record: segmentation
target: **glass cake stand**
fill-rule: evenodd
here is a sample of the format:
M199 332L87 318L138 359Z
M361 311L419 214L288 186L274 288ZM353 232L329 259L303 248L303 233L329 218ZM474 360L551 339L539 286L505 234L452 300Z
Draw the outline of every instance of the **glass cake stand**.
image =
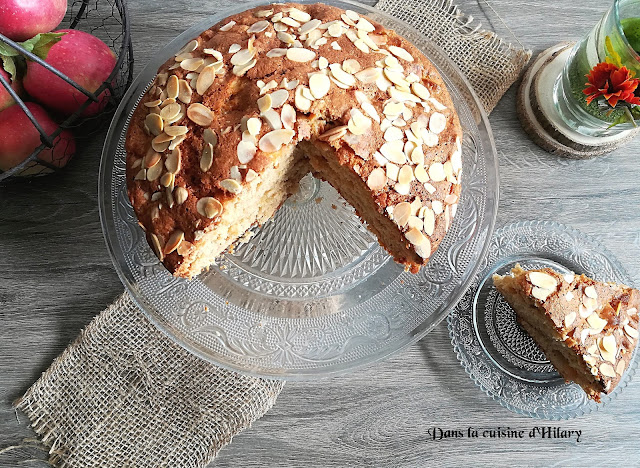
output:
M124 142L129 118L160 65L201 32L227 16L268 2L245 3L199 22L158 52L135 80L114 116L103 150L99 182L100 215L107 246L121 280L132 297L149 319L177 343L204 359L221 366L257 376L288 379L308 379L343 372L386 357L415 342L432 330L463 295L486 253L492 236L498 203L498 175L497 158L487 117L466 80L441 49L423 38L414 28L370 7L348 1L326 1L330 5L353 10L397 31L416 45L437 66L451 94L464 129L463 150L463 190L457 214L448 233L426 268L416 275L404 272L381 248L350 207L331 186L308 175L301 181L301 190L280 209L272 221L255 230L250 240L224 256L210 270L189 281L171 276L148 247L126 194Z

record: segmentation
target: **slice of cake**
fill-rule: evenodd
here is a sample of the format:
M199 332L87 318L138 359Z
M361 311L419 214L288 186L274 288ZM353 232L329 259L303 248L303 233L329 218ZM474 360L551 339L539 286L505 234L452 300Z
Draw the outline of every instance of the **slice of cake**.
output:
M462 131L452 100L435 66L405 38L356 13L321 4L274 4L261 6L227 18L201 34L160 67L156 79L139 104L130 121L126 142L128 194L135 212L151 246L170 272L180 277L196 276L250 228L268 221L296 187L300 178L310 172L332 184L353 207L393 258L415 273L428 262L450 227L458 205L462 167Z
M601 393L609 394L615 388L628 366L638 339L640 300L640 291L619 284L598 282L583 275L561 274L549 268L526 271L517 264L508 276L493 275L493 281L495 286L515 311L519 323L533 338L566 381L573 381L580 385L591 399L599 402Z

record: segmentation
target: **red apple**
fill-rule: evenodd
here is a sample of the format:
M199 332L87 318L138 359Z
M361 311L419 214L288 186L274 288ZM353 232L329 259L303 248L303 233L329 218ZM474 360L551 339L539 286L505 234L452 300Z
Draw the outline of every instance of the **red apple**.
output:
M60 41L53 45L48 53L46 61L85 89L92 92L96 90L108 78L116 64L116 57L112 50L101 40L90 34L75 30L60 30L54 32L65 33ZM23 80L23 85L26 91L35 99L50 109L69 115L75 112L88 97L37 63L28 60L26 74ZM82 114L86 116L93 115L100 111L107 103L109 96L107 91L100 95L99 102L92 103Z
M14 104L16 103L5 87L0 83L0 111L4 110ZM0 68L0 74L11 84L11 88L19 94L20 94L21 88L19 83L16 79L12 81L10 75Z
M67 9L67 0L0 0L0 33L15 41L22 42L40 33L48 32L57 27L63 19Z
M5 171L17 165L26 159L41 143L40 134L19 105L14 105L0 112L0 170ZM58 167L63 167L69 160L75 152L75 141L70 131L64 129L57 138L56 143L53 149L43 149L37 157ZM25 103L47 135L53 133L58 127L42 107L34 103Z

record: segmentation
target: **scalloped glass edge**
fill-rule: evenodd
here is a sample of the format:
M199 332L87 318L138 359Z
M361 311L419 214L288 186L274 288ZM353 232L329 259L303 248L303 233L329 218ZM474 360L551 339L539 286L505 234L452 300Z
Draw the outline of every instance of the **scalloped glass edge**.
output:
M151 69L154 77L156 71L166 60L170 51L180 49L185 43L225 17L262 5L268 5L276 2L264 1L244 3L206 18L182 33L163 47L148 62L135 78L132 84L119 105L110 124L102 151L98 182L98 201L101 224L106 246L119 278L132 299L152 324L177 344L205 361L229 370L257 377L287 380L305 380L342 374L373 364L405 349L421 339L442 322L463 296L475 277L479 268L487 254L494 230L499 202L499 165L493 137L487 115L473 89L465 77L442 49L424 37L443 57L449 59L447 64L456 75L455 79L465 85L464 90L456 86L457 91L469 104L469 108L473 110L476 121L484 127L493 159L487 162L487 167L492 167L492 173L487 173L488 183L487 197L496 207L492 214L487 214L485 239L480 239L483 243L479 249L476 263L470 267L466 281L453 296L447 308L433 313L430 318L435 316L435 320L428 320L418 325L402 342L398 341L375 352L357 362L342 363L333 367L326 367L311 369L300 369L296 372L265 372L261 369L253 368L241 368L231 363L217 361L200 349L200 345L179 339L171 328L147 309L153 307L128 280L123 272L117 266L117 253L111 244L107 233L109 222L113 223L111 201L107 196L112 192L100 189L109 170L109 146L118 140L116 134L120 120L126 120L125 109L131 98L144 92L148 84L143 78ZM419 31L406 23L386 13L366 5L350 0L324 0L326 4L345 8L350 6L353 10L375 15L397 24L414 34L424 36ZM300 0L296 3L308 4L317 3L317 0ZM439 65L434 64L441 72Z
M484 386L474 374L469 363L464 360L457 339L454 335L454 330L450 314L447 318L447 327L451 343L457 359L466 373L474 383L478 387L489 397L493 400L499 402L501 406L515 413L537 419L558 421L574 419L600 410L614 401L622 390L626 388L636 373L640 357L640 353L636 347L630 366L626 371L621 381L612 393L603 397L601 404L590 401L573 414L566 414L555 416L523 410L511 404ZM631 280L629 274L616 257L599 241L593 237L573 227L552 221L533 221L522 221L511 223L495 230L493 237L498 237L505 232L523 226L533 225L546 227L551 226L583 238L598 246L601 252L605 254L611 263L621 275ZM482 272L477 271L472 282L478 279L487 269L496 267L488 264ZM633 286L633 282L629 281L626 285ZM578 385L574 383L566 385ZM467 293L472 293L468 289Z

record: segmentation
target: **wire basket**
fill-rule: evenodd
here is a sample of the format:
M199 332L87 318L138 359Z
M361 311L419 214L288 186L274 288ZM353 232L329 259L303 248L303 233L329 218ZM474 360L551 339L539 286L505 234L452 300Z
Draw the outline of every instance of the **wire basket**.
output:
M67 82L87 97L86 101L80 106L76 112L66 118L53 133L47 134L26 106L24 100L18 96L4 77L0 74L0 82L27 115L40 134L41 144L20 164L4 172L0 171L0 181L16 176L27 177L39 176L51 173L60 169L56 164L60 159L68 157L66 147L61 149L58 145L68 145L69 141L58 136L65 130L74 130L82 125L82 137L90 134L100 128L99 124L104 122L116 108L133 78L133 51L130 33L130 26L127 15L126 0L69 0L67 12L58 29L78 29L92 34L102 40L113 50L117 58L115 67L104 83L93 92L86 90L44 61L0 33L0 40L17 50L27 58L38 63ZM89 105L104 99L105 105L98 113L87 117L81 115ZM44 160L38 156L42 151L51 149L51 161Z

